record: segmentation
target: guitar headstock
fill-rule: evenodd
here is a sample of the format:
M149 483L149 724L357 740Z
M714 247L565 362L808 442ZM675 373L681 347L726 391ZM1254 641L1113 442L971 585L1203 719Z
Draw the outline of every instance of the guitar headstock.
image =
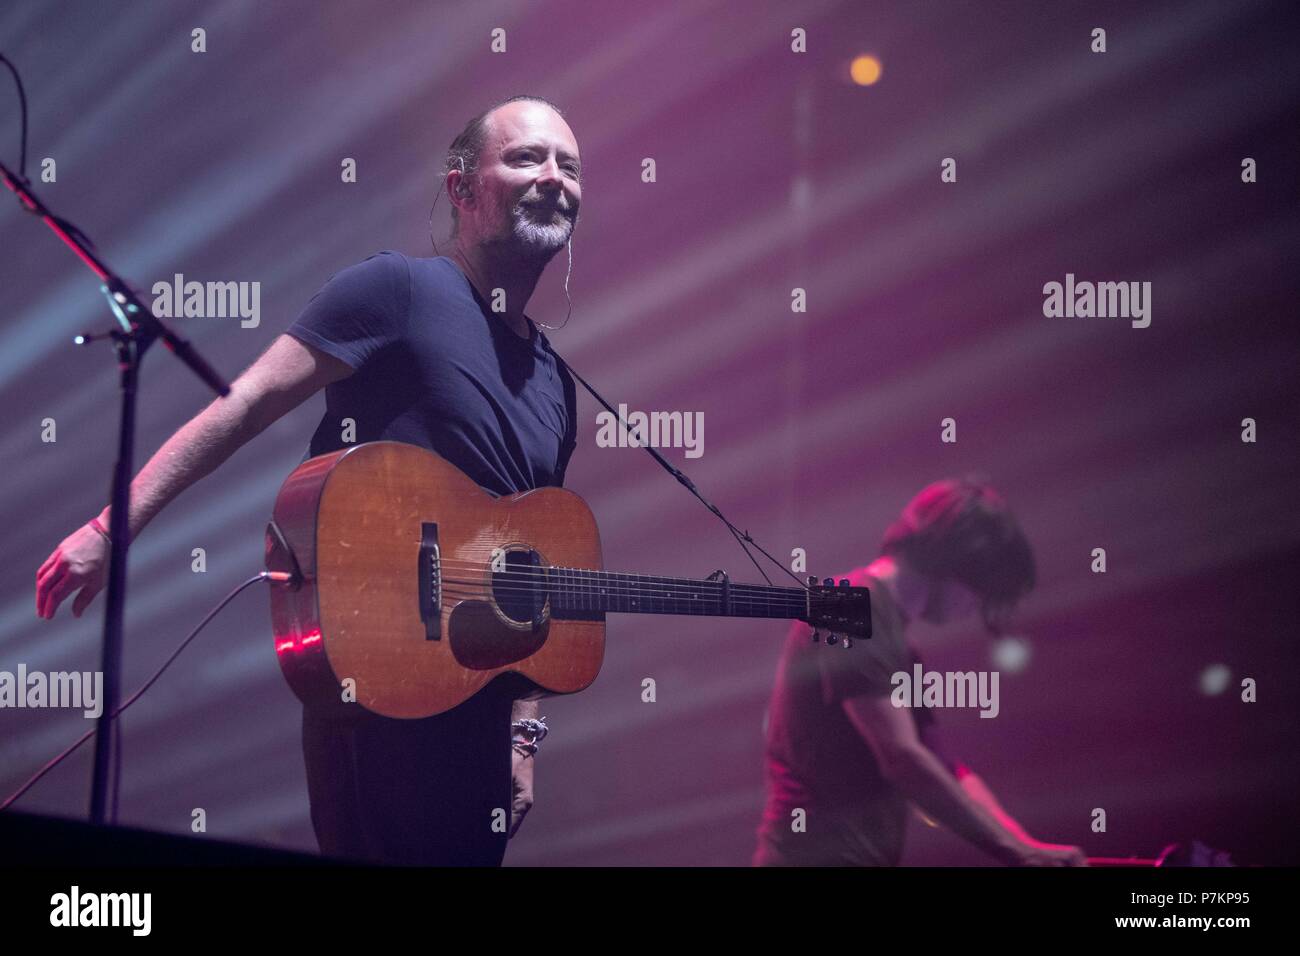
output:
M835 643L834 635L840 634L846 637L870 638L872 634L870 590L865 587L851 587L847 579L842 579L837 586L832 578L825 578L822 584L817 584L815 577L809 576L807 588L809 605L807 614L800 619L814 628L814 640L818 629L824 629L832 633L827 643Z

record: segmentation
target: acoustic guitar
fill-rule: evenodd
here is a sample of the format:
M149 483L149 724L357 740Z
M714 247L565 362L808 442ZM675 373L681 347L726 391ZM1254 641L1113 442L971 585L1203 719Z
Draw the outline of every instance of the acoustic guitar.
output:
M393 718L420 718L450 710L496 679L511 682L515 698L575 693L594 682L603 660L607 612L796 619L830 632L826 643L871 637L870 591L844 581L791 587L731 583L723 571L703 580L604 571L596 520L579 494L550 486L507 496L493 496L436 453L407 443L380 440L307 459L290 474L279 491L266 535L266 565L280 580L271 586L271 612L277 657L288 684L303 703L323 713L354 714L358 703L368 711Z

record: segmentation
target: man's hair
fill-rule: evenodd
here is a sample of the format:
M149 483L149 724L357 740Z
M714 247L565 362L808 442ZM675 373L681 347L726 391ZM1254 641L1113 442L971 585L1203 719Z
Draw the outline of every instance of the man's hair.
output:
M487 134L487 118L494 110L513 102L526 100L540 103L549 107L562 117L563 113L558 106L539 96L523 94L513 96L495 103L470 120L449 146L442 174L443 183L451 170L461 170L467 175L473 175L478 169ZM459 228L458 209L452 203L453 238Z
M944 479L928 485L907 504L897 520L885 531L881 553L902 557L913 569L936 580L954 580L967 586L983 599L982 615L987 630L1000 632L1006 613L1037 584L1034 554L1025 536L1000 494L982 479L972 476L961 479Z

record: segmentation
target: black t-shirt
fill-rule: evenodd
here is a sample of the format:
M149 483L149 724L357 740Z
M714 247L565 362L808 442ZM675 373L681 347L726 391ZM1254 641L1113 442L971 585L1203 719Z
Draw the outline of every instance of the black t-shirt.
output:
M767 797L754 863L761 865L798 865L893 866L901 859L907 812L907 801L882 775L872 750L842 709L842 701L857 696L887 697L893 692L892 675L899 671L910 672L919 655L904 639L904 616L886 588L860 568L846 575L854 586L867 586L871 593L873 637L854 641L851 649L812 642L810 626L796 622L783 648L769 705L765 760ZM923 708L911 710L923 742L953 769L938 747L931 713ZM796 808L806 812L805 830L797 833L792 826Z
M502 495L561 483L576 442L576 396L572 376L558 364L545 335L529 320L530 338L522 339L485 304L472 284L449 257L415 258L384 250L333 275L286 332L351 365L355 373L326 387L326 411L312 439L306 458L356 444L381 440L401 441L433 450L487 490Z

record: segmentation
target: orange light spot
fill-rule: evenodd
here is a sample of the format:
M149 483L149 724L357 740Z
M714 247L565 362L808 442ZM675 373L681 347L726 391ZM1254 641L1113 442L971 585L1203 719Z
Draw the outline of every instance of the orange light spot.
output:
M882 73L882 64L878 58L868 55L860 55L853 59L850 68L850 74L853 81L859 86L869 86L874 84L879 80Z

